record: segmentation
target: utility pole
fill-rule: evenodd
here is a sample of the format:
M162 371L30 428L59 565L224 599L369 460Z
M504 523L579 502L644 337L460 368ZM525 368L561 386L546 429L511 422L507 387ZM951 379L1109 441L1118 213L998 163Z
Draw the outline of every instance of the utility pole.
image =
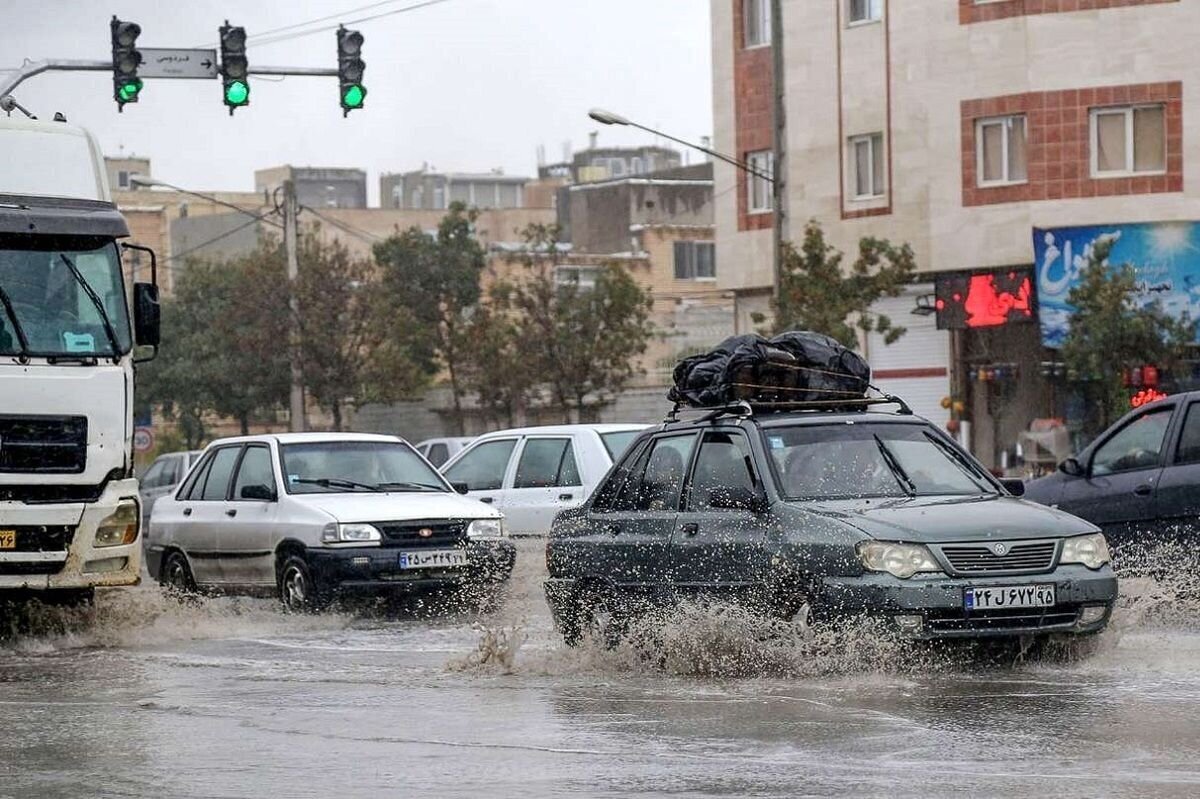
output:
M283 184L284 235L287 263L287 274L289 294L290 374L289 431L302 432L307 429L305 416L302 365L302 346L300 332L300 310L298 296L298 230L297 223L298 207L294 182L288 178Z
M773 249L774 259L773 278L774 299L778 302L782 293L782 280L784 244L788 235L787 227L786 188L787 184L786 107L783 0L771 0L771 38L773 65L773 84L774 106L773 120L774 136L773 163L773 184L774 233Z

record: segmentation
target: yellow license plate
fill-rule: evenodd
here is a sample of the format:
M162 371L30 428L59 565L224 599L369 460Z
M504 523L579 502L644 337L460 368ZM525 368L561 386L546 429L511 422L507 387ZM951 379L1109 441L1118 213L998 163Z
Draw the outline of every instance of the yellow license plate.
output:
M10 529L8 530L0 530L0 550L11 549L16 549L16 531Z

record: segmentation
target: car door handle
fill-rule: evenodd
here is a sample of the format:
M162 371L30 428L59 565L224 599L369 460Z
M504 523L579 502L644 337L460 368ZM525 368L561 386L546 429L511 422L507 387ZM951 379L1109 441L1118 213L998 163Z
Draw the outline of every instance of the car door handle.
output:
M561 501L568 501L573 499L574 495L570 493L564 493L559 495L558 499Z
M188 516L192 515L192 508L190 507L185 507L182 512L184 516Z
M699 531L699 525L696 523L686 523L681 526L681 532L688 536L695 536Z
M488 504L492 504L494 501L494 497L480 497L479 500L484 503Z
M1142 496L1147 496L1151 494L1153 489L1152 485L1148 484L1144 484L1137 486L1134 490L1135 495Z
M229 517L235 517L237 514L237 509L226 509L225 514Z

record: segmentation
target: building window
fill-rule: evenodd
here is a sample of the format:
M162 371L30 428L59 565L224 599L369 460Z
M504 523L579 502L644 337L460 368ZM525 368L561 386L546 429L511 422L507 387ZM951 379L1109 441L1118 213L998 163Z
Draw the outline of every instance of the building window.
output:
M883 12L883 0L848 0L849 7L848 11L849 25L862 24L881 21Z
M979 186L986 186L1022 183L1027 180L1026 137L1026 118L1020 115L979 120L976 125L977 171L977 181Z
M437 210L443 210L447 207L446 198L446 191L444 185L435 185L433 192L433 208Z
M772 181L774 170L774 153L770 150L764 150L747 153L745 161L753 171L747 175L747 189L748 211L752 213L758 213L769 212L773 210L773 190Z
M130 182L129 178L130 172L121 170L123 171L118 171L118 187L124 189L129 188Z
M1154 105L1093 109L1091 113L1091 169L1093 177L1107 177L1162 173L1166 167L1165 107L1160 104Z
M869 199L882 196L886 190L884 178L885 175L882 132L853 137L849 141L851 168L851 178L854 199Z
M643 162L641 158L636 156L631 159L631 166L630 170L631 174L637 175L643 173Z
M714 242L696 241L676 241L674 245L674 277L678 280L710 280L715 279L715 246Z
M765 46L771 43L771 19L770 0L743 0L744 44L746 48Z

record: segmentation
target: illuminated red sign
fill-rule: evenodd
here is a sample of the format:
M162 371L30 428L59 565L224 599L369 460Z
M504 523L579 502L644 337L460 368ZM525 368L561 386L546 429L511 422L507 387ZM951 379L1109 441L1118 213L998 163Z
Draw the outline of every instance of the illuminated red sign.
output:
M1027 270L1006 270L1008 271L944 276L937 279L936 296L937 325L939 329L981 328L1002 326L1010 323L1035 321L1036 306L1031 272Z
M1152 388L1147 388L1135 394L1131 399L1131 407L1136 408L1141 407L1147 404L1167 398L1168 394L1164 393Z

